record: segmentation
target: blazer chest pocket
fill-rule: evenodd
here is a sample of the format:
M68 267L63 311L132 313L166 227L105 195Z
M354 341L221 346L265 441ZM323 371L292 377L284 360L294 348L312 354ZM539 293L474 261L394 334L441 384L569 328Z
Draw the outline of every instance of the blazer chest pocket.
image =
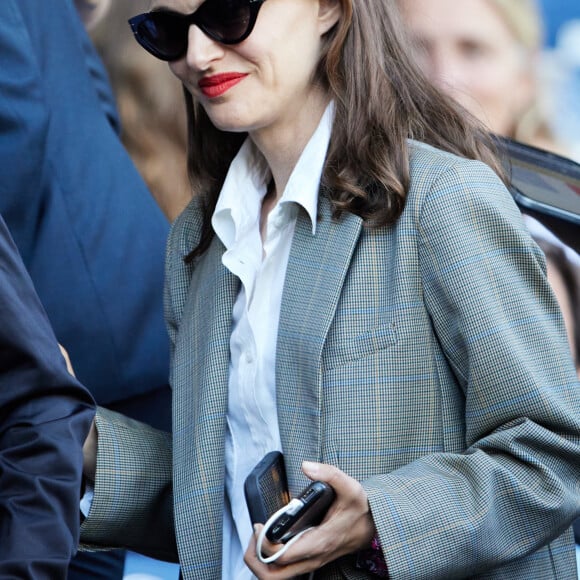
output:
M354 335L344 335L335 337L329 336L323 356L323 367L327 369L335 368L372 355L389 348L396 344L397 340L396 335L396 326L394 322L390 322L372 328L367 331Z

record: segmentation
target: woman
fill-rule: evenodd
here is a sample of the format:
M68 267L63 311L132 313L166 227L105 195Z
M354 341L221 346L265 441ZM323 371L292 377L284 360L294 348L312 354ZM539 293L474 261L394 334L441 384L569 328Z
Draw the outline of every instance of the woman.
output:
M167 62L189 91L189 165L197 196L174 225L168 245L166 315L173 345L174 431L173 440L103 410L87 447L87 472L94 471L94 450L98 446L94 503L83 530L86 543L124 543L153 554L179 558L185 578L289 578L310 572L317 578L372 578L375 572L393 578L507 577L516 579L566 577L575 567L569 525L579 508L575 489L580 461L579 390L557 304L546 283L543 257L529 237L507 190L488 164L498 169L487 135L426 82L407 57L392 4L388 1L314 0L221 1L163 0L164 9L131 20L137 39L151 52ZM310 478L330 482L337 496L323 523L299 539L274 565L258 561L256 545L243 495L244 478L267 451L283 450L291 494L297 494ZM175 532L167 507L173 505ZM266 544L264 556L278 549Z

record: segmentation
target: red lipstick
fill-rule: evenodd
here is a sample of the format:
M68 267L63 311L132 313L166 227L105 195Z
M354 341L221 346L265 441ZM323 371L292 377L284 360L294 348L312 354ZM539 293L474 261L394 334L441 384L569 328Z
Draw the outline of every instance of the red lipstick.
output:
M209 98L214 98L222 95L245 78L248 73L223 73L201 78L198 83L198 84L203 95Z

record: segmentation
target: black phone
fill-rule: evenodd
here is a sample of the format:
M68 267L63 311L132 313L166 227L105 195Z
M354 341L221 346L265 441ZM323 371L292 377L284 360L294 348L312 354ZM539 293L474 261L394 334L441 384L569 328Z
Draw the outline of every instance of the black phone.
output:
M285 543L303 530L320 524L324 518L335 497L335 492L331 486L321 481L314 481L306 487L298 497L293 499L288 503L284 512L279 515L266 532L266 538L272 543Z
M278 451L274 451L267 454L255 467L245 480L244 490L247 504L252 524L259 523L265 524L271 515L283 507L290 501L283 455Z
M284 512L277 518L266 532L266 536L272 543L284 543L304 529L317 525L322 521L336 494L331 486L323 482L315 481L308 485L297 498L290 500L283 454L277 450L267 454L255 467L245 480L244 489L247 504L252 524L259 523L265 524L274 513L285 507Z

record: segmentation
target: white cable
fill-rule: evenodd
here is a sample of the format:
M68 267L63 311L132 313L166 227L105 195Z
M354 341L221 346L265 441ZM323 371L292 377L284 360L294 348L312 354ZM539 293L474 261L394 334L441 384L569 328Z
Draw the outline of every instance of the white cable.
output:
M307 528L294 536L287 542L283 546L281 549L270 556L264 556L262 553L262 546L267 532L277 518L281 515L286 512L288 506L284 506L273 514L264 525L257 539L256 552L258 559L263 563L268 564L276 561L280 557L306 532L313 528Z
M282 548L270 556L263 556L262 551L262 546L267 532L277 518L287 511L288 506L286 505L274 513L267 521L264 525L257 539L256 550L257 557L262 563L269 564L274 562L279 558L304 534L313 527L309 527L301 531L284 544ZM314 580L314 571L309 573L309 580Z

